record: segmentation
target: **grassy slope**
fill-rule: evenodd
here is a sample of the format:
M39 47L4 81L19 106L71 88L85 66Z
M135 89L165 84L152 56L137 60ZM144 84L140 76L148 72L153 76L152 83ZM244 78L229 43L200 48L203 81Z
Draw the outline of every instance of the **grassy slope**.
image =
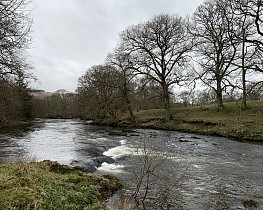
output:
M46 210L53 209L88 209L92 210L99 209L103 209L101 201L112 195L113 192L121 187L121 185L116 178L110 176L98 177L91 174L80 172L66 166L62 166L55 162L47 161L37 163L14 163L0 164L0 209L48 209Z
M210 105L191 107L173 109L173 120L167 122L163 121L164 111L159 109L151 110L146 110L135 113L136 117L136 124L141 127L174 130L199 133L204 134L215 135L235 138L241 140L263 141L263 101L249 101L247 110L241 110L237 103L229 103L225 104L225 109L221 110L217 109L216 105ZM124 117L120 123L120 125L128 123L127 122Z

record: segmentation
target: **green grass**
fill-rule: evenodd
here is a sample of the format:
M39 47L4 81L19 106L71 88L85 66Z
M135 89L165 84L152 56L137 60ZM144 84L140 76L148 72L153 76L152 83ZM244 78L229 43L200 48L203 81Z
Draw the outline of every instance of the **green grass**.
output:
M39 163L12 163L0 164L0 210L13 209L40 209L47 210L58 209L68 210L81 209L94 210L103 209L102 201L112 195L112 193L121 187L121 185L116 178L108 175L100 177L90 174L74 170L67 166L62 166L55 162L48 161L44 161Z
M240 109L240 105L235 102L225 104L225 108L221 110L218 109L216 105L209 105L172 109L173 120L166 122L164 120L164 110L160 109L144 110L135 113L136 119L136 126L147 128L152 128L190 132L234 138L238 140L263 141L263 101L248 101L248 109L244 110ZM125 118L121 118L121 122L118 124L127 124L127 120Z

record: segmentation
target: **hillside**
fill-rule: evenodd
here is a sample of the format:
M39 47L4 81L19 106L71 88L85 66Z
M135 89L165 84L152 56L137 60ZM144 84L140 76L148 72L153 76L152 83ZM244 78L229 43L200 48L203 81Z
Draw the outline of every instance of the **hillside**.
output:
M49 96L51 96L55 93L50 92L40 91L33 91L29 93L35 98L39 99L43 99Z

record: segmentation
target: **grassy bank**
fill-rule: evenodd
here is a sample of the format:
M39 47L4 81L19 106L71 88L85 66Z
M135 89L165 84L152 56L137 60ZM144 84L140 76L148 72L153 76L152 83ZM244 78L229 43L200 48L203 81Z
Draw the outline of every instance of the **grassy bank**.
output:
M102 201L112 195L114 191L115 191L121 187L121 185L115 177L107 175L100 177L90 174L74 170L67 166L63 166L55 162L48 161L44 161L39 163L12 163L0 164L0 209L40 209L44 210L53 209L72 209L86 209L88 210L103 209Z
M173 120L166 122L164 120L164 110L159 109L139 111L135 113L136 119L134 126L138 127L180 131L185 132L189 132L234 138L238 140L259 141L263 141L263 101L248 101L248 109L242 110L237 103L225 103L225 109L219 110L216 105L210 105L180 108L176 108L172 110ZM131 125L127 116L122 116L116 124L120 126L127 126Z

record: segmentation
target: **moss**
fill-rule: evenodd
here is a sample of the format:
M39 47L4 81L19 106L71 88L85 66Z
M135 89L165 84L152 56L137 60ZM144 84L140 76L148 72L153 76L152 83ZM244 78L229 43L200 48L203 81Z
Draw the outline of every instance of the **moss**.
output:
M114 191L118 190L121 186L117 178L111 177L100 177L90 174L77 171L67 166L59 165L58 163L49 161L45 161L38 163L18 163L0 164L0 209L79 209L103 209L102 200L112 195Z

